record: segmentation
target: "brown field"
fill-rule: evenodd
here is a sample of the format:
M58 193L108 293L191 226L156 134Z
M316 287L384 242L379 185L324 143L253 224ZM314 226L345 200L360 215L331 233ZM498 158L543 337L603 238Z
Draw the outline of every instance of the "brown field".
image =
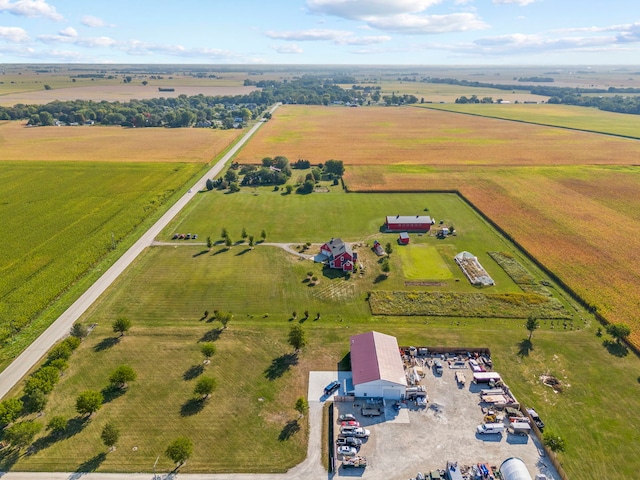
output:
M345 183L351 191L415 191L457 189L482 211L607 319L613 322L626 322L634 328L631 341L640 347L640 320L637 314L640 303L640 235L640 170L636 166L640 142L556 128L460 115L422 115L418 108L319 108L286 106L281 109L241 154L240 162L256 161L264 156L282 154L293 160L303 157L316 163L331 158L343 159L346 166Z
M265 156L284 155L291 160L303 158L317 163L332 158L341 159L348 165L385 165L396 164L437 165L510 165L515 166L534 165L619 164L626 165L637 163L640 156L640 142L550 127L453 114L433 110L408 107L373 107L351 108L343 107L283 106L238 155L239 163L255 163Z
M27 127L21 122L0 122L0 161L69 161L156 162L186 162L207 163L230 145L242 130L220 130L188 128L169 129L161 128L148 128L138 129L117 127L87 126L65 127Z
M201 94L208 96L245 95L257 88L249 86L214 86L200 85L194 86L174 85L169 82L164 82L160 85L103 85L85 86L61 88L54 88L50 90L43 89L13 93L0 96L0 106L12 106L18 104L45 104L56 100L65 101L71 100L112 101L126 102L134 99L173 98L183 94L189 96ZM162 92L158 91L159 86L175 88L175 92Z

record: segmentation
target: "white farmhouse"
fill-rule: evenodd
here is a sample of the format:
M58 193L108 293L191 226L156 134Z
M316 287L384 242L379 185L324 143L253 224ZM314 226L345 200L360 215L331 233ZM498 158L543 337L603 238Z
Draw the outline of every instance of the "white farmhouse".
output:
M395 337L373 331L350 337L350 344L351 362L355 397L375 397L393 400L400 400L405 394L407 384L403 365L397 341Z

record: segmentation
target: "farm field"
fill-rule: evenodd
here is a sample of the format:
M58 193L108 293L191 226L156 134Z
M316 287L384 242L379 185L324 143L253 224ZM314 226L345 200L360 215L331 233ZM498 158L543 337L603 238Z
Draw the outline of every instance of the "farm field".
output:
M404 281L400 268L394 268L389 279L376 284L376 270L367 266L367 274L346 279L322 274L320 267L275 247L214 246L210 252L197 246L151 247L82 319L97 326L70 360L70 366L51 396L44 419L56 414L75 419L74 400L80 390L105 388L109 373L122 362L131 365L139 375L124 394L111 397L89 422L72 421L73 434L53 442L43 434L32 454L16 458L0 452L0 468L15 470L49 470L148 471L159 454L158 472L170 471L174 466L161 454L169 441L179 435L190 436L196 445L193 456L180 472L282 471L304 459L306 422L287 440L279 440L291 420L296 419L294 400L305 393L309 370L333 369L348 350L348 335L374 329L397 336L400 344L423 345L477 345L491 348L496 369L502 373L521 402L536 407L549 427L561 432L571 448L560 458L570 478L591 479L633 475L636 467L633 454L640 424L629 412L639 408L635 377L640 374L637 358L612 356L594 334L595 324L586 313L568 329L544 320L533 336L533 348L523 353L521 341L528 337L522 321L507 319L458 319L426 317L372 317L364 300L368 290L395 288ZM217 391L202 407L189 401L202 359L197 342L212 339L218 350L202 374L218 379ZM471 231L488 228L472 225L467 207L444 196L453 217L470 220L459 222L457 237L448 239L467 249ZM285 342L291 324L300 323L309 336L309 345L302 350L295 365L286 362L292 349ZM97 434L108 420L116 421L122 433L117 451L106 454ZM244 211L225 208L223 222L232 233L254 219ZM233 311L227 330L219 331L220 325L201 319L203 310ZM134 327L118 342L109 326L118 317L131 318ZM562 379L563 394L555 394L538 379L545 372ZM439 195L397 195L415 199L417 204L440 205ZM508 244L488 230L487 247L508 250ZM263 199L262 205L271 205L271 213L293 217L288 210ZM585 436L584 423L575 420L588 408L591 436ZM224 197L242 204L250 194L209 196L214 200ZM316 196L318 204L333 195L290 196L290 203ZM321 281L313 287L304 282L310 269ZM319 293L328 286L341 285L330 298ZM202 200L186 217L209 210ZM498 279L499 268L487 259L484 266ZM299 223L299 230L309 229L308 238L316 236L313 224ZM336 193L338 198L370 196ZM301 312L308 308L311 317L305 321ZM424 242L440 242L433 237L421 237ZM367 236L366 228L353 236ZM533 265L526 266L539 277Z
M159 210L183 185L204 167L197 164L74 162L5 162L0 162L0 187L2 202L0 206L0 235L3 239L3 247L0 252L0 339L2 346L0 353L0 366L4 366L54 320L54 313L61 314L57 306L53 312L47 309L101 261L121 253L131 232Z
M92 126L60 127L26 127L24 122L0 122L0 161L26 161L131 162L165 162L180 163L189 162L205 164L209 162L232 144L242 131L237 129L221 130L186 128L173 129L155 128L136 129L132 128Z
M371 107L353 108L343 107L283 106L235 159L241 163L259 163L264 156L284 155L292 161L303 158L315 163L334 158L343 160L346 165L479 165L494 166L611 164L628 165L635 164L640 153L640 143L631 140L549 127L451 113L412 107Z
M594 108L589 108L565 105L502 104L440 104L436 105L420 105L420 107L509 120L588 131L604 133L634 138L640 138L640 118L636 115L628 115L602 111Z

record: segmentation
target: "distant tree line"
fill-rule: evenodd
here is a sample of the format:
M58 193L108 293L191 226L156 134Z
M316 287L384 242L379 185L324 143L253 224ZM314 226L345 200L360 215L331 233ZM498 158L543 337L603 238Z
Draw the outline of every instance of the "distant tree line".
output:
M117 125L141 127L188 127L201 122L219 120L223 121L225 127L230 128L236 119L247 120L258 117L268 106L278 102L289 104L327 105L335 102L363 103L362 94L355 90L342 88L335 83L334 79L306 75L297 79L280 81L270 80L260 81L254 84L263 88L243 95L225 96L209 96L201 95L191 96L181 95L176 98L160 98L119 102L77 100L71 101L56 101L43 105L32 105L18 104L12 107L0 107L0 120L28 120L30 124L43 126L54 125L56 121L67 123L84 123L89 121L105 125ZM338 80L354 80L338 78Z
M640 88L624 88L610 87L606 89L590 88L579 88L526 85L509 85L488 83L447 78L427 78L422 81L429 83L439 83L466 86L474 88L493 88L503 90L512 90L528 91L532 94L550 97L547 103L594 107L604 111L631 114L640 114L640 97L622 95L627 94L640 94ZM605 97L601 94L617 94L611 97Z

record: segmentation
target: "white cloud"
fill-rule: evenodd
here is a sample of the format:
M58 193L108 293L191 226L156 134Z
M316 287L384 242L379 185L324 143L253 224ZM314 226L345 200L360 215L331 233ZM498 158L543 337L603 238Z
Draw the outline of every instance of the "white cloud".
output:
M525 6L535 2L537 0L493 0L494 5L514 5Z
M106 23L103 19L93 16L89 15L85 15L81 20L82 24L88 27L94 28L109 27L113 27L116 25Z
M369 25L378 29L391 32L405 34L431 34L477 30L488 28L488 25L485 23L473 13L457 13L446 15L417 15L403 14L386 17L372 18L368 20Z
M307 7L312 11L317 13L341 17L346 19L357 20L361 20L367 17L374 17L400 14L407 13L416 13L421 12L434 5L439 4L442 0L331 0L307 0Z
M329 41L337 45L367 45L389 41L392 38L388 36L370 36L358 37L352 32L340 30L316 29L309 29L309 30L277 32L271 31L266 32L265 35L270 38L287 41Z
M302 48L295 44L292 44L288 45L282 45L270 47L274 50L279 53L284 54L301 54L305 52Z
M44 0L17 0L13 2L9 0L0 0L0 12L6 11L15 15L24 16L32 18L39 17L44 17L52 20L59 21L63 20L63 16L59 14L54 6L50 5Z
M72 27L67 27L59 32L60 37L61 36L72 37L76 37L78 36L78 32Z
M29 36L25 30L19 27L4 27L0 26L0 39L15 43L25 42L29 40Z

